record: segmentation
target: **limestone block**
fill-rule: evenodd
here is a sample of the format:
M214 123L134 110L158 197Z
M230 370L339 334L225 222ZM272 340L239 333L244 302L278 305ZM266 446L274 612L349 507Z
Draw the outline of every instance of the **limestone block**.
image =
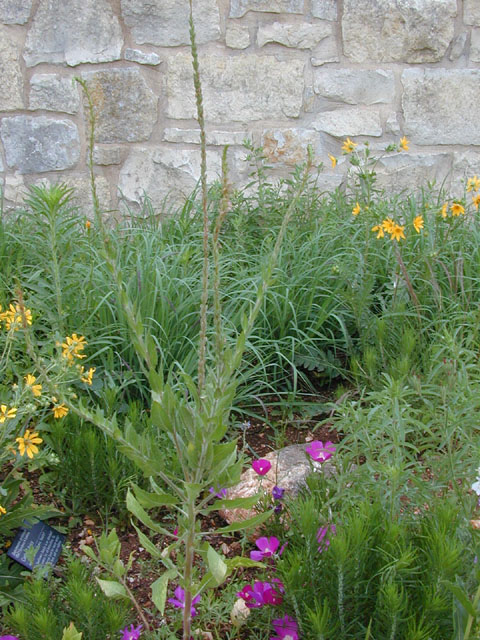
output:
M248 27L235 24L228 24L226 30L226 44L229 48L238 49L243 49L247 48L250 44L250 36Z
M27 116L3 117L0 129L0 134L5 150L6 161L8 166L17 169L20 174L38 173L47 171L67 169L73 167L78 161L80 153L80 143L77 127L70 121L41 116L37 117Z
M315 154L315 161L318 162L323 155L326 155L323 147L320 134L314 130L298 128L291 128L287 129L271 129L263 131L262 144L264 153L268 161L274 163L280 163L289 166L293 166L307 160L307 148L310 144Z
M402 81L404 88L402 102L405 124L405 133L415 144L463 144L467 145L480 144L480 120L472 116L472 107L480 102L480 70L466 69L407 69L402 74Z
M149 0L121 0L121 8L124 21L131 31L132 37L137 44L151 44L159 46L175 46L189 44L189 3L185 1L173 0L161 0L161 2L153 2ZM196 0L193 4L193 14L195 26L197 44L202 44L220 38L220 16L216 0Z
M231 145L242 145L246 135L244 132L232 131L206 131L206 143L210 145L220 146ZM195 144L200 144L200 129L183 129L171 127L164 130L163 140L167 142Z
M23 175L16 172L14 174L6 174L3 191L3 197L7 204L7 208L16 208L22 205L27 191Z
M413 63L435 62L441 60L452 40L454 33L454 21L457 4L456 0L344 0L342 27L345 55L357 62L391 62L395 61Z
M277 22L259 27L257 37L258 46L262 48L265 44L272 43L277 43L292 48L307 49L311 49L318 45L322 40L332 35L332 26L329 24L311 24L307 23L301 24L286 24Z
M315 182L316 188L319 193L331 193L344 184L346 179L345 175L340 173L321 173L316 177Z
M337 40L334 35L321 41L314 51L314 57L311 58L311 62L312 66L321 66L327 63L339 62L338 45Z
M454 39L449 57L450 61L455 61L459 59L464 52L467 38L467 32L465 31L460 34Z
M424 186L429 182L435 181L437 185L441 184L450 171L451 161L451 155L447 153L429 154L396 153L381 157L376 167L377 179L377 186L390 192L397 193L404 191L411 193L413 187L419 187Z
M471 36L470 56L470 60L474 62L480 62L480 29L472 29Z
M122 160L122 148L115 146L101 146L95 145L93 153L93 158L94 164L102 166L117 165L121 164Z
M0 0L0 22L7 24L24 24L29 20L32 4L32 0Z
M278 61L274 56L245 55L233 57L205 56L200 61L205 114L207 120L218 122L242 122L268 118L298 117L300 113L304 86L303 72L304 62L299 60ZM193 89L191 55L182 53L168 59L167 97L168 101L166 113L167 117L175 119L190 119L196 116L195 102Z
M480 26L480 3L476 0L464 0L464 20L465 24L469 25Z
M67 177L61 180L74 190L72 197L71 204L79 209L84 214L92 218L94 217L94 211L92 198L90 180L87 178ZM112 202L108 180L102 176L96 176L95 183L101 211L106 213L112 210Z
M475 175L480 176L480 153L476 151L471 150L467 151L453 152L452 176L450 192L451 191L452 196L463 197L466 181ZM467 202L468 200L469 196L467 196Z
M249 11L255 11L275 13L303 13L304 9L304 0L230 0L230 18L236 18L241 17Z
M24 58L28 67L44 62L65 64L73 66L83 63L95 63L106 62L120 59L120 54L123 43L123 38L120 25L108 0L41 0L26 38Z
M159 55L153 52L147 53L141 51L137 49L126 48L125 51L124 56L126 60L146 65L150 65L155 66L160 64L161 60Z
M337 20L337 0L312 0L312 16L318 18L333 21Z
M3 172L4 170L4 165L2 156L0 154L0 172Z
M401 131L397 115L394 111L387 117L386 124L386 133L389 133L398 136Z
M143 141L149 139L157 118L157 105L158 99L148 85L138 69L110 69L99 71L88 72L81 74L86 82L92 98L97 119L96 134L96 141L102 143Z
M316 93L328 99L349 104L365 104L388 103L394 98L395 86L393 71L378 70L324 69L315 71L314 78L314 89Z
M0 27L0 111L6 111L19 109L23 109L23 93L22 72L19 60L19 49L8 28Z
M72 79L68 77L63 77L57 74L36 74L32 76L30 83L30 109L43 109L51 111L58 111L73 114L78 112L80 104L79 96L77 87L72 84Z
M312 124L315 129L329 134L336 137L355 136L361 135L378 137L382 135L382 127L379 115L376 111L372 111L352 108L324 112L320 113Z

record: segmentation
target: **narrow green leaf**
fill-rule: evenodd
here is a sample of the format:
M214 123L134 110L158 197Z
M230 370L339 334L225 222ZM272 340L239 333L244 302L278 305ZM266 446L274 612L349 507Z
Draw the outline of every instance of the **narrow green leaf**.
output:
M97 578L96 579L100 587L106 596L113 599L124 598L128 599L128 595L123 585L115 581L109 580L104 580Z
M162 506L176 504L180 501L176 497L166 493L150 493L133 484L133 489L137 500L145 509L149 509Z
M168 570L163 573L161 577L156 580L151 586L152 592L152 600L155 605L161 614L163 615L164 613L166 598L168 586L168 581L176 576L175 570Z
M451 582L447 580L442 581L445 585L464 608L468 613L471 616L475 619L477 617L477 613L468 597L462 589L458 585Z
M207 552L207 557L208 565L209 569L218 585L222 584L227 574L227 566L224 560L221 555L216 552L210 545L208 545Z
M258 526L264 522L272 516L274 512L273 509L270 510L243 521L239 522L235 522L230 525L226 527L220 528L215 531L218 533L228 533L238 531L252 527Z
M145 510L141 506L138 502L133 495L128 489L126 499L126 505L128 510L136 517L146 526L150 529L158 533L161 533L165 535L169 535L169 532L165 529L152 520Z

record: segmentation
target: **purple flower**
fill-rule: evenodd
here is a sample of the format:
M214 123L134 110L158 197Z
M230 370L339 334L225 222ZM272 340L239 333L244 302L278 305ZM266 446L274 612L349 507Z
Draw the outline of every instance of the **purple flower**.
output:
M273 620L272 623L273 626L277 635L271 638L270 640L298 640L299 638L298 626L295 620L286 614L283 618Z
M320 527L317 532L316 537L317 541L319 545L318 550L320 553L327 549L330 544L330 540L326 537L330 528L331 535L336 535L336 526L332 524L333 525L328 525L324 527Z
M281 504L277 504L274 508L274 513L277 514L281 513L282 509L282 505Z
M178 608L184 609L185 605L185 593L184 589L179 586L174 591L175 598L169 598L168 602ZM193 617L197 614L196 610L194 606L196 604L200 601L201 596L197 594L192 600L191 605L192 603L191 610L191 616Z
M274 486L272 490L272 496L274 500L282 500L284 495L285 489L281 488L277 486Z
M250 558L255 561L261 561L265 558L272 557L275 553L279 546L279 540L273 536L268 538L266 537L261 537L256 540L256 545L260 551L255 550L250 552Z
M269 460L263 459L253 460L252 467L253 469L258 475L263 476L268 473L268 472L271 468L271 464Z
M139 640L142 628L141 623L138 627L134 627L132 623L129 630L128 626L119 633L123 634L121 640ZM6 636L7 640L11 636Z
M220 499L221 499L225 498L227 494L227 490L226 488L222 488L217 491L214 487L210 487L209 490L210 493L216 495L214 496Z
M248 608L259 608L267 604L277 605L281 603L283 599L281 595L277 592L271 584L267 582L255 582L253 586L247 585L239 592L236 595L244 600Z
M19 638L15 636L9 635L3 635L5 636L0 636L0 640L19 640Z
M323 441L312 441L309 446L305 448L305 451L311 456L314 461L322 463L328 460L336 450L336 448L331 441L327 441L324 446Z

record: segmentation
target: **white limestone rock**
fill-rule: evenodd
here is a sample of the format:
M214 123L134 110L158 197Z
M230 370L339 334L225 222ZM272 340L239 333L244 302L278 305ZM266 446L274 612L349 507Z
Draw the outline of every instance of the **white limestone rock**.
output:
M259 47L262 47L269 43L276 43L290 48L307 49L313 49L323 40L332 35L332 25L323 23L313 24L306 23L302 24L286 24L278 22L271 24L267 24L259 27L257 35L257 42Z
M29 107L31 110L40 109L63 112L71 114L78 113L80 102L77 86L73 85L71 77L64 77L58 74L49 73L47 74L36 74L32 76L30 83L30 90Z
M225 35L226 46L233 49L238 49L242 50L247 48L250 44L250 35L248 27L235 24L228 24L226 30L226 37Z
M337 20L337 0L312 0L312 16L321 19L333 21Z
M153 52L143 52L137 49L126 48L124 54L125 59L129 61L138 63L139 64L156 66L162 63L161 59L159 55Z
M370 136L377 137L381 136L383 131L379 114L375 111L352 108L346 108L327 112L323 112L318 115L312 124L313 128L319 131L327 133L335 137L358 136Z
M28 20L30 16L32 5L32 0L0 0L0 22L7 24L25 24Z
M328 99L349 104L364 104L389 103L393 101L395 90L395 83L393 71L377 69L377 70L325 69L314 71L314 92Z
M256 11L274 13L303 13L305 4L304 0L230 0L230 18L236 18L241 17L249 11Z
M23 75L19 60L19 48L11 33L7 27L0 26L0 111L9 111L24 108L23 95Z

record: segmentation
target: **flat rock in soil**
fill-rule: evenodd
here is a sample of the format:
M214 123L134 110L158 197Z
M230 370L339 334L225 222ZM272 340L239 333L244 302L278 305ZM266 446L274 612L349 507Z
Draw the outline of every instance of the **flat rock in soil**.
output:
M319 463L312 461L304 451L308 443L291 445L265 455L262 459L270 460L272 467L265 476L259 476L251 467L242 474L240 482L235 486L228 489L226 499L233 499L250 497L263 489L269 495L275 485L285 490L286 495L295 496L305 484L306 478L313 470L331 476L335 473L335 467L330 462ZM241 521L254 516L256 512L251 509L236 508L238 509L226 509L219 511L220 515L229 523Z

